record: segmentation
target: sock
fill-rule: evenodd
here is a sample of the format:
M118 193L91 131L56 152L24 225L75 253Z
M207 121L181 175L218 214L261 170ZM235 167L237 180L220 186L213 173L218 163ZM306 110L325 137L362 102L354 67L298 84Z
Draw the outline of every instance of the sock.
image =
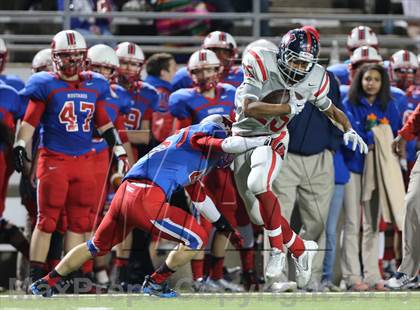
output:
M250 248L246 249L242 249L240 252L240 256L243 272L246 272L251 270L255 270L255 262L254 260L255 252L253 248Z
M193 280L195 281L201 278L203 278L204 274L204 259L194 259L192 260L191 261L191 268Z
M55 268L60 262L60 259L48 259L47 263L49 271L50 270L51 270Z
M175 271L170 269L167 265L165 261L164 263L161 264L151 276L151 279L158 284L160 284L166 281Z
M258 198L259 204L260 212L264 222L264 227L267 231L271 247L278 248L276 249L282 250L283 246L283 239L281 221L280 222L281 214L281 208L278 200L272 191L268 191L263 193L256 195L257 200Z
M224 257L218 257L212 256L211 262L211 266L209 271L209 275L210 279L214 280L218 280L222 278L223 276Z
M93 259L90 259L84 263L81 268L83 274L91 274L93 271Z
M95 266L94 269L95 277L98 284L108 284L110 281L108 274L108 272L106 266L102 265L100 266Z
M54 269L48 274L43 278L47 281L47 282L50 287L54 287L62 278L62 276Z
M114 265L118 268L128 266L129 260L126 258L117 258L119 257L115 258L115 260Z
M305 247L303 241L290 227L287 221L283 218L282 221L282 227L287 228L283 230L285 231L284 235L284 241L286 246L293 255L296 259L297 258L301 255L302 255L305 250Z
M32 261L30 261L30 278L33 280L37 280L43 277L47 274L47 268L46 263L42 262Z
M211 254L206 253L204 259L204 275L206 278L209 274L211 266L212 256Z

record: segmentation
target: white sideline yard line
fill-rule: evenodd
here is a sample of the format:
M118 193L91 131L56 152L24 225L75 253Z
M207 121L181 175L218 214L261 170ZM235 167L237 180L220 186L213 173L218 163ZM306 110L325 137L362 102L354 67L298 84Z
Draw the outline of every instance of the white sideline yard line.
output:
M353 297L370 298L374 297L377 298L386 297L390 298L397 297L406 297L410 296L420 298L420 291L399 291L377 292L298 292L277 293L267 292L226 293L180 293L180 296L176 298L200 298L204 297L213 298L219 298L223 297L230 298L248 298L271 297L293 298L297 296L310 298L333 297L338 298ZM157 298L156 296L152 296L141 294L130 294L110 293L108 294L81 294L77 295L71 294L60 294L54 295L51 299L69 299L73 298L86 299L109 298L109 297L116 298L130 297ZM41 296L18 294L10 295L5 295L1 294L0 299L21 300L30 300L49 299ZM106 308L82 308L86 310L91 309L108 309Z

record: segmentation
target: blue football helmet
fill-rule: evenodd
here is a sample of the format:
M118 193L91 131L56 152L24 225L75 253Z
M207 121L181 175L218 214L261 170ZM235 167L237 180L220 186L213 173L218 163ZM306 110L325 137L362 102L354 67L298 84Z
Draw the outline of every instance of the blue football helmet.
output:
M310 73L318 61L318 57L320 46L319 41L313 33L307 30L301 29L293 29L286 33L282 38L277 56L278 67L284 79L288 84L292 85L301 81Z

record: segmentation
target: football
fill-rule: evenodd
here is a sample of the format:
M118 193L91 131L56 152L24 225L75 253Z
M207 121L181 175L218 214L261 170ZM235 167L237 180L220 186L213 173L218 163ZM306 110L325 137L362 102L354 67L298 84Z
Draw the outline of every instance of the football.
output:
M288 90L284 89L280 89L282 90L276 90L270 93L264 97L261 101L266 103L277 104L284 104L288 103L290 99L290 95Z

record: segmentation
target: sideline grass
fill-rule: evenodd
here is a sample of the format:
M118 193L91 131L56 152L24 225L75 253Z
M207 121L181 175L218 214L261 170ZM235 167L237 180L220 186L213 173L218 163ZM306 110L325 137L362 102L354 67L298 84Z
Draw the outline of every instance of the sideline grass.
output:
M262 310L276 310L280 309L295 310L316 310L320 309L333 310L420 310L420 292L389 292L379 293L375 292L359 293L305 293L297 292L295 293L274 294L264 293L230 294L184 294L178 298L172 299L161 299L149 296L118 294L120 295L59 295L49 299L36 296L16 295L0 295L0 309L8 310L27 309L36 310L40 309L45 310L65 309L78 310L118 310L122 309L185 310L214 310L223 309L232 310L236 309L247 310L255 309Z

